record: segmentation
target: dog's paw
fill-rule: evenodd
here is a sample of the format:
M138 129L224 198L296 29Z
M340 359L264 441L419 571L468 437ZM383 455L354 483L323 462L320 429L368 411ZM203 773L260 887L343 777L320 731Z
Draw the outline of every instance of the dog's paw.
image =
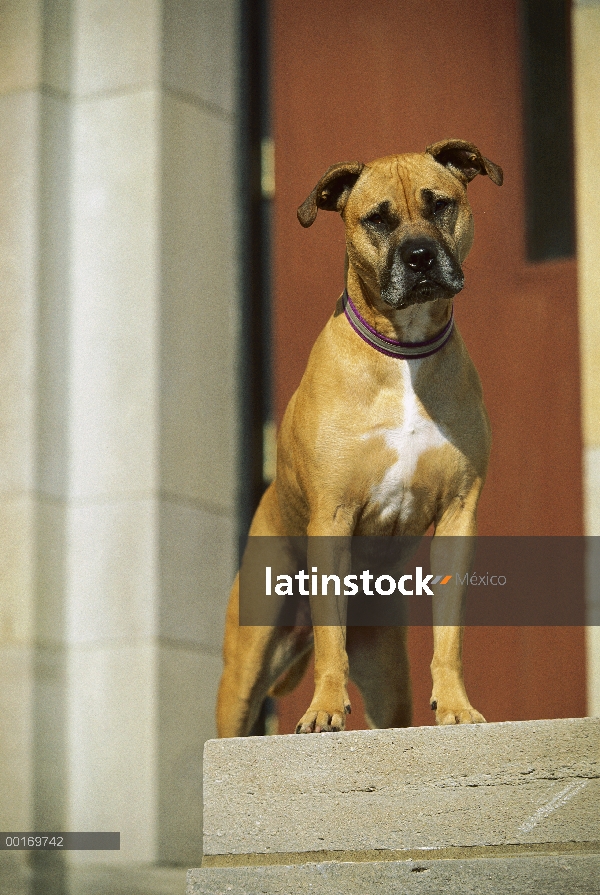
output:
M307 733L336 732L345 730L345 715L351 713L351 707L348 703L343 711L336 711L330 712L310 707L300 720L296 728L296 733L301 734Z
M453 706L450 704L444 704L432 698L431 707L436 713L436 723L439 725L448 725L478 723L487 723L485 718L475 709L469 703Z

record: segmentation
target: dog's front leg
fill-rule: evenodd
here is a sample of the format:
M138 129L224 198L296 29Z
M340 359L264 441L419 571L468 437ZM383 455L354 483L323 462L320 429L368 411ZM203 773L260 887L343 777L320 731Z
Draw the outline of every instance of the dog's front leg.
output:
M347 690L349 671L349 666L346 648L346 621L347 599L344 595L344 576L350 572L351 560L350 537L342 527L334 526L335 536L331 536L332 525L326 527L313 524L308 529L308 572L311 576L310 602L314 636L314 648L315 664L314 670L315 688L311 704L298 723L296 733L306 733L344 730L345 716L351 709ZM323 575L335 576L340 581L339 592L334 579L328 582L324 594ZM317 594L312 586L312 575L316 575Z
M433 686L430 706L436 711L436 723L441 724L478 723L485 722L485 718L471 705L465 689L462 661L463 620L468 577L471 571L475 553L476 531L475 511L468 506L457 508L455 504L438 525L431 545L431 570L434 576L444 577L451 573L453 578L447 584L434 586L434 595L432 599L434 651L431 667Z

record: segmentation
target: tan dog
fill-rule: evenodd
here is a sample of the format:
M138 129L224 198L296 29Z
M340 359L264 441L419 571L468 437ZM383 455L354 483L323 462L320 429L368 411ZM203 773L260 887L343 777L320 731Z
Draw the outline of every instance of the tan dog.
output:
M431 571L445 575L451 560L453 570L469 570L472 558L469 538L451 538L452 556L444 548L444 536L476 534L476 509L488 465L490 429L478 376L452 318L453 296L463 288L462 264L473 243L473 221L465 187L478 174L487 175L500 186L503 172L467 141L445 140L428 147L425 153L386 157L367 164L337 164L329 169L297 212L301 225L309 227L320 209L340 212L345 225L347 258L346 292L314 345L302 381L287 408L278 437L277 476L262 498L251 527L250 535L309 535L309 565L318 561L310 545L328 543L318 535L423 535L433 523ZM227 613L224 653L225 665L218 698L217 719L219 736L248 735L267 694L287 692L301 680L314 645L315 685L313 700L296 727L299 733L343 730L350 707L347 688L349 674L362 692L369 723L375 727L397 727L411 724L411 699L405 628L325 626L308 628L239 626L237 577ZM461 617L465 588L454 579L449 586L433 589L434 646L431 702L439 725L485 721L469 702L463 682ZM327 560L343 567L345 560L329 556Z

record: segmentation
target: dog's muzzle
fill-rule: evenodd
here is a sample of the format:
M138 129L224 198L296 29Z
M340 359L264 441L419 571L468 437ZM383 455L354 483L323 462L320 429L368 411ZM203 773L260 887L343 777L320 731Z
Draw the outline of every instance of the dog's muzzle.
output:
M414 304L452 297L462 290L464 283L464 276L460 265L453 256L448 247L441 242L428 237L412 237L404 240L391 251L381 285L381 297L386 303L395 308L401 308Z

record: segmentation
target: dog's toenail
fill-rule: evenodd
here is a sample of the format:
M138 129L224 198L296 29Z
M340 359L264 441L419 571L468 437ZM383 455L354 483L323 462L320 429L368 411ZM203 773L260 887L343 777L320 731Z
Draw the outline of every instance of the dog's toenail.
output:
M437 701L435 700L431 702L431 709L434 711L438 710L437 709Z
M347 715L351 714L351 705L349 704L348 703L345 707L345 711Z

